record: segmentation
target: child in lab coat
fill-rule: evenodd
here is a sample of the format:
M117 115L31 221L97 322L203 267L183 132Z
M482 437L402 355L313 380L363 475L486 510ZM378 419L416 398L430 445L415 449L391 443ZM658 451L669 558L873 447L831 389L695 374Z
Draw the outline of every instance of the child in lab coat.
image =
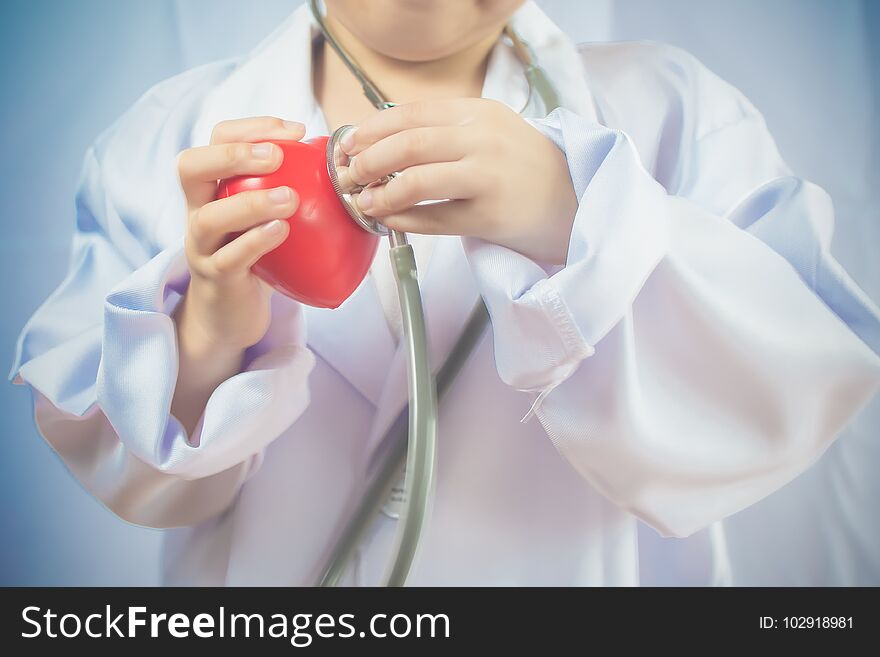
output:
M362 491L383 434L406 403L404 350L386 254L379 253L369 277L339 310L312 309L271 291L250 267L289 236L286 220L300 203L294 185L216 200L218 179L277 170L282 152L268 141L317 136L349 123L359 127L345 147L355 181L366 184L397 170L405 173L359 197L360 208L390 228L410 233L416 249L435 366L445 361L476 300L485 301L492 323L441 406L436 499L411 584L637 584L636 518L667 535L685 536L768 495L809 466L876 389L880 376L877 310L830 256L832 207L824 191L788 171L754 106L683 51L657 44L599 44L576 48L531 2L472 3L327 0L327 25L396 107L377 113L303 7L246 57L192 70L152 88L86 155L71 273L24 329L15 370L20 381L33 387L39 429L83 484L121 518L168 529L164 567L168 584L310 584L319 573L340 523ZM520 62L500 32L509 20L529 44L561 95L562 108L545 117L520 116L528 94ZM394 513L378 514L347 575L346 584L375 584L381 576L395 529Z

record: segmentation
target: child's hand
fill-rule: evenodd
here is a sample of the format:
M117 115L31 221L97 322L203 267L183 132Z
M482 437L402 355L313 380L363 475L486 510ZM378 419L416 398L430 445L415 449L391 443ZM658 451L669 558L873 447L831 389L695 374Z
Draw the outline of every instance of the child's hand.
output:
M181 340L198 351L220 349L241 350L258 342L268 329L270 288L252 273L250 267L263 255L283 242L289 231L288 223L280 220L293 214L299 202L295 192L286 186L272 190L246 192L216 201L217 180L243 174L269 174L281 166L282 152L276 145L262 142L272 139L302 139L304 126L269 117L261 117L222 122L214 128L210 145L182 151L178 159L178 171L188 207L185 248L191 279L178 320Z
M512 248L544 264L564 264L577 203L564 154L553 143L502 103L483 99L461 99L412 103L384 110L366 119L341 147L354 157L349 172L354 181L364 185L399 170L403 172L386 184L361 192L358 202L362 210L390 228L406 232L476 236ZM455 199L449 202L412 207L423 200Z
M191 276L189 287L174 316L177 332L179 367L171 410L191 435L213 391L221 382L239 372L245 348L257 343L267 332L271 318L271 289L251 272L250 267L264 254L279 245L287 236L290 227L283 219L295 213L299 200L291 188L245 192L215 201L218 180L244 174L268 174L278 169L282 161L282 152L275 144L261 143L271 139L301 139L305 133L303 125L266 117L222 122L214 128L210 145L182 151L178 159L178 172L188 206L185 250Z

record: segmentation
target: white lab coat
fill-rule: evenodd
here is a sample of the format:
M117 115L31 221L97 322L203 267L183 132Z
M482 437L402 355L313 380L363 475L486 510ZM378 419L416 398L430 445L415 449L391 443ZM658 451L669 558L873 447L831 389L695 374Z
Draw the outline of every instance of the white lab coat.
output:
M441 406L436 499L411 584L629 585L638 583L637 517L667 535L687 535L772 493L814 462L880 383L880 313L829 255L833 218L831 201L821 189L792 175L780 157L761 117L743 96L680 50L653 43L599 44L576 48L529 2L514 20L557 86L565 108L533 123L565 151L579 202L566 267L550 272L516 252L475 239L438 237L420 274L434 364L443 363L476 299L483 295L493 322ZM155 86L95 143L85 159L70 274L24 328L12 375L33 387L38 427L83 485L123 519L168 529L163 568L167 584L292 585L313 583L346 509L356 500L382 433L406 403L405 351L395 343L372 275L338 311L318 310L275 295L271 330L248 354L245 369L217 387L192 438L169 412L178 367L174 325L169 315L188 282L182 244L186 212L175 168L179 150L206 142L219 120L270 114L305 122L311 136L327 131L311 93L310 43L315 32L306 8L301 8L248 56L195 69ZM344 582L375 585L383 572L397 522L380 513ZM519 109L526 97L522 70L507 45L499 44L493 52L483 93Z

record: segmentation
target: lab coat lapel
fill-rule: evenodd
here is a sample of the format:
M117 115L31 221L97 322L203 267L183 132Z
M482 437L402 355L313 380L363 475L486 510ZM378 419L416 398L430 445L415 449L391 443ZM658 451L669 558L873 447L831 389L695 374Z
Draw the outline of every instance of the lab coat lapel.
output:
M314 22L308 7L304 4L240 62L228 78L208 95L192 132L192 144L208 144L214 125L224 120L254 116L274 116L303 122L307 129L306 139L328 133L326 123L313 95L311 81L311 57ZM367 277L348 300L335 310L305 307L308 346L336 370L373 404L377 404L385 382L387 369L376 364L390 362L394 356L395 345L386 321L372 277Z
M396 347L383 312L374 280L371 276L367 276L352 296L336 309L325 309L305 306L308 346L315 351L372 403L378 406L388 373L387 364L394 359Z

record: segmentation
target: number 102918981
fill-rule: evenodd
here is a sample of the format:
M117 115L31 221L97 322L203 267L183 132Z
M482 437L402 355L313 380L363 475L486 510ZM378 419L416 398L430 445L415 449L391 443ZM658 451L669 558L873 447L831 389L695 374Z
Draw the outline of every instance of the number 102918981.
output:
M758 624L761 629L853 629L853 616L786 616L778 619L771 616L761 616Z

